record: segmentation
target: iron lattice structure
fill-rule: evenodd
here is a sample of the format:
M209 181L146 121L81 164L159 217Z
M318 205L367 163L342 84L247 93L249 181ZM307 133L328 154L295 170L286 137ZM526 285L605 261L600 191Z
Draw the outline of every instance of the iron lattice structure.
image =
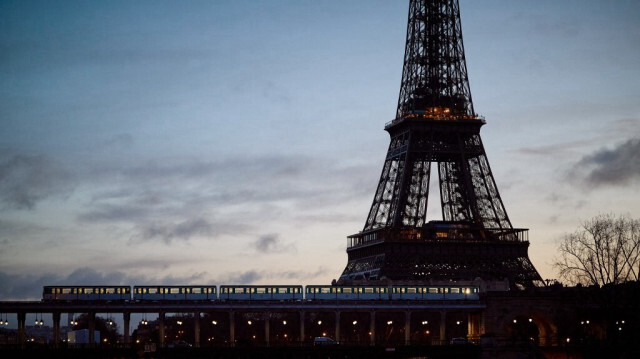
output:
M339 282L388 280L395 281L446 281L473 280L478 277L487 280L508 280L512 287L529 287L541 282L541 278L529 260L527 230L513 228L498 191L480 136L480 128L486 122L474 112L468 78L461 29L458 0L410 0L404 65L396 118L384 126L391 139L378 186L363 231L349 237L348 262ZM436 164L443 221L426 222L432 164Z

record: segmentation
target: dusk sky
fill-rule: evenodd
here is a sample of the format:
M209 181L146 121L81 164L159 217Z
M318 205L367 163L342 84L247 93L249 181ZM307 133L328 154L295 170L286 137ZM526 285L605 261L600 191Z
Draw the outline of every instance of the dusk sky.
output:
M43 284L328 284L340 275L347 262L346 237L363 229L390 139L383 126L395 116L400 85L408 8L408 0L100 1L5 1L0 1L0 300L41 298ZM469 78L475 110L487 119L481 135L501 195L514 227L529 228L530 258L544 278L558 278L551 264L561 235L575 231L581 221L605 213L640 215L640 0L540 0L536 1L460 0L460 6ZM429 219L440 219L439 203L429 203Z

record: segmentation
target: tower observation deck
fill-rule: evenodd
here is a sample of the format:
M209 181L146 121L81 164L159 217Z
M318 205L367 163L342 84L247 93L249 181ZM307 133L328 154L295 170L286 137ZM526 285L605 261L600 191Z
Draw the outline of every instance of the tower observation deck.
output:
M462 35L458 0L410 0L403 70L396 116L384 126L390 137L390 143L374 198L363 231L348 237L348 263L338 283L379 282L422 282L427 283L480 281L506 283L506 288L524 288L542 284L541 278L528 257L528 230L513 227L503 204L480 137L480 129L486 121L475 113L469 85ZM438 178L442 221L426 221L432 168Z

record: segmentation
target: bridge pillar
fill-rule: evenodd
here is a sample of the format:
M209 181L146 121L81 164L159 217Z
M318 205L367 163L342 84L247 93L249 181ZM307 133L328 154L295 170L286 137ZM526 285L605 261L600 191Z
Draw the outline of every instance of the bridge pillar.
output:
M127 347L130 343L130 321L131 313L127 311L126 311L124 312L123 313L123 325L124 343Z
M269 313L265 313L265 319L264 317L265 325L265 329L264 327L265 335L265 342L267 346L267 348L270 344L270 320Z
M375 330L376 328L375 324L376 320L375 310L370 311L370 329L369 327L370 344L371 346L375 346L376 340L375 341L376 334Z
M445 310L441 310L443 311L440 311L440 329L439 338L441 343L439 344L445 344L446 342L446 314L447 314Z
M196 311L194 313L194 344L195 348L200 347L200 312Z
M53 338L54 348L58 348L59 347L60 337L60 327L61 313L59 312L53 312L52 314L53 326Z
M89 347L94 347L95 345L95 323L96 313L92 311L87 313L88 319L89 343Z
M18 343L22 348L25 344L26 328L26 313L24 312L18 312L17 315Z
M340 320L341 314L342 313L338 310L336 310L335 315L335 339L336 341L340 341L340 326L341 318Z
M304 324L305 317L305 313L302 309L299 313L300 323L300 333L299 340L302 346L303 342L304 344L305 338L305 322Z
M411 313L410 311L406 311L405 320L405 345L407 345L407 346L411 344L411 324L410 326L411 320Z
M165 313L163 312L159 312L158 315L159 338L159 348L163 348L165 344L165 322L164 324L165 318Z
M482 319L482 315L479 313L468 313L468 324L467 337L470 338L475 339L479 338L482 333L482 327L481 323Z
M230 345L231 347L235 347L235 318L234 311L230 311L229 314L229 337Z

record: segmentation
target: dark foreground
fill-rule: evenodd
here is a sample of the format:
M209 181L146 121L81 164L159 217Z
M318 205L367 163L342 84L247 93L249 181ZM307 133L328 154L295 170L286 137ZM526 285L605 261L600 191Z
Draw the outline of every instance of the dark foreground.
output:
M640 358L640 351L631 348L614 350L607 348L592 348L588 350L573 348L506 348L486 350L478 346L430 346L428 347L403 347L395 348L373 347L350 347L328 348L301 347L291 348L201 348L170 349L160 350L154 353L146 353L142 350L128 349L65 349L31 348L21 349L4 347L0 348L0 358L80 358L128 359L133 358L159 359L188 358L226 359L239 358L317 359L353 359L364 358L417 359L498 358L502 359L519 358L547 358L551 359L560 358L574 359L591 358Z
M118 359L141 358L155 359L192 358L223 359L242 358L323 359L335 359L382 358L397 359L420 358L438 359L469 358L481 358L481 351L479 347L470 345L468 346L443 346L387 348L383 347L337 347L327 348L317 347L257 348L184 348L159 350L153 353L146 353L142 350L113 348L107 349L64 349L28 348L24 349L12 348L0 348L0 357L7 358L91 358Z
M44 347L33 347L21 348L4 346L0 348L0 358L60 358L137 359L172 359L176 358L209 359L247 359L251 358L282 359L357 359L361 358L416 359L494 359L509 359L513 358L534 359L542 358L553 359L640 358L640 347L628 346L607 346L595 345L589 346L555 347L517 346L489 347L477 345L446 345L439 346L366 347L358 346L318 347L270 347L210 348L185 348L163 349L153 352L146 352L142 349L126 348L71 348L55 349Z

